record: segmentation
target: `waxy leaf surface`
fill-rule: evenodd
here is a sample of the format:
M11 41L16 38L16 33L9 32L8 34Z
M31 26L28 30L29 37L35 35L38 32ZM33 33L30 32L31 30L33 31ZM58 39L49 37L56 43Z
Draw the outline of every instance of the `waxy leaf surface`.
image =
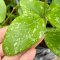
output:
M50 6L50 9L48 10L50 10L48 14L47 13L47 17L49 21L52 25L53 26L59 28L60 28L60 0L52 0L52 2Z
M9 26L4 39L3 44L3 50L6 56L7 55L14 55L20 52L20 53L27 50L33 46L31 45L34 45L42 36L45 32L46 26L45 22L39 15L30 13L30 14L27 15L27 14L22 15L18 17L12 22L10 26Z
M48 6L49 8L48 4L47 4L44 2L37 0L20 0L20 5L21 9L20 7L21 10L18 11L21 11L20 14L21 12L24 13L34 12L43 17L45 13L45 10L47 13L48 9Z
M50 29L46 34L45 38L45 42L47 45L51 50L53 52L59 56L60 56L60 30L58 29Z

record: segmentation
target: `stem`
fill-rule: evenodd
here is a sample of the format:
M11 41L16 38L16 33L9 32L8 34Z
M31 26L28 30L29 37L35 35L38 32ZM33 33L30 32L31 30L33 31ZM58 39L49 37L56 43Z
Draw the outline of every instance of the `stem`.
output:
M17 7L18 6L15 6L9 15L6 19L2 24L2 26L5 25L5 24L8 20L9 18Z

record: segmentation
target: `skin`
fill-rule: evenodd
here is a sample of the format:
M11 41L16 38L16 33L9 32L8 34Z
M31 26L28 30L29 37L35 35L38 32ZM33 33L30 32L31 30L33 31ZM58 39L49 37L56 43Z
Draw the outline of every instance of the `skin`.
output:
M43 40L43 36L41 40L37 42L37 45L36 43L33 47L32 45L32 48L25 52L14 56L5 56L3 52L2 46L2 42L4 38L5 32L6 34L7 27L3 27L5 28L0 28L0 60L33 60L35 56L36 52L36 51L35 47Z

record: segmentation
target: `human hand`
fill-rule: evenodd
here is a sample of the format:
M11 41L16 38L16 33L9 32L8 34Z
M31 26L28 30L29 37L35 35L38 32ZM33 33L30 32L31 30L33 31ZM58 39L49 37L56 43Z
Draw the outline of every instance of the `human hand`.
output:
M22 54L19 54L14 56L8 57L10 56L5 56L2 49L2 41L4 37L5 33L7 29L7 27L3 28L1 28L0 31L0 60L33 60L34 57L36 53L36 50L33 48L32 48L26 52Z
M26 52L24 53L19 54L14 56L5 56L3 52L2 45L2 41L4 38L5 33L7 29L7 27L3 28L1 28L0 31L0 60L33 60L35 56L36 52L35 48L34 47L40 42L41 42L42 39L35 45L30 49Z

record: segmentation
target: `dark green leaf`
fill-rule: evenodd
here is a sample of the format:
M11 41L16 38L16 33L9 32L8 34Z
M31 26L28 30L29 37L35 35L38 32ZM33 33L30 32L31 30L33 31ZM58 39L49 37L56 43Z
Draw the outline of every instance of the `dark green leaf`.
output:
M51 27L49 31L48 29L48 33L47 31L45 38L45 42L47 45L51 50L53 52L59 56L60 56L60 30L58 29L51 29Z
M60 0L52 0L52 2L50 6L50 10L48 15L47 16L48 19L51 24L55 27L60 28Z

